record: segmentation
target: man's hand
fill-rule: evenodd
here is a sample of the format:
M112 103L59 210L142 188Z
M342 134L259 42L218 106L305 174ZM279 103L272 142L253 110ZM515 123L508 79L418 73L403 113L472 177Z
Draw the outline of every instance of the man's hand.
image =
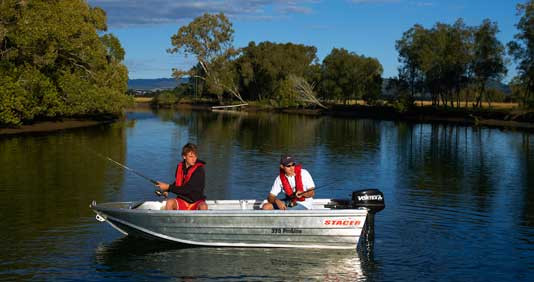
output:
M165 198L167 198L169 193L168 192L170 185L166 183L158 181L156 181L157 183L155 186L159 188L155 192L156 195L161 197L162 196Z
M313 197L314 195L314 188L310 188L309 190L301 192L299 191L296 192L295 195L297 198L305 197L306 198Z
M166 183L158 181L157 180L157 184L155 186L159 187L162 191L168 191L170 185Z
M284 202L279 199L276 198L274 202L277 206L279 209L280 210L286 210L287 208Z
M165 192L159 189L156 189L155 192L156 195L160 197L163 196L165 198L169 197L168 196L168 192Z

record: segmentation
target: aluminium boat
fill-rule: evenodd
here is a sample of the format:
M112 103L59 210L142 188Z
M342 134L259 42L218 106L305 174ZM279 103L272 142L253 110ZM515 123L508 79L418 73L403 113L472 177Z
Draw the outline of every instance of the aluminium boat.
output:
M297 248L352 249L357 247L360 238L373 229L374 221L374 214L385 207L383 195L379 190L370 189L352 192L352 200L334 199L314 199L312 210L262 210L261 205L266 201L258 200L207 200L208 210L185 211L181 210L164 210L165 201L118 202L102 203L92 202L90 206L96 214L97 220L108 223L123 234L130 236L138 236L200 246L233 247L264 247Z

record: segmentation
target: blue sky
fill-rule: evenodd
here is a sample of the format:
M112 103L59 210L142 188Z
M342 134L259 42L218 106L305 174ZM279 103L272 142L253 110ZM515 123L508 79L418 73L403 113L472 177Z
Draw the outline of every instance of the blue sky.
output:
M89 5L103 8L108 14L108 31L117 36L126 52L125 63L129 70L130 79L171 77L172 68L188 69L195 61L192 57L186 58L180 55L166 53L166 49L171 47L170 38L182 25L186 25L194 18L205 13L215 13L222 12L229 17L234 29L234 47L244 47L251 41L259 42L266 41L281 43L289 42L315 46L320 61L331 52L332 48L343 48L361 55L377 58L384 67L384 77L396 76L398 64L395 41L401 38L402 34L415 24L420 24L428 28L439 22L452 24L457 18L463 18L467 25L474 26L481 24L482 20L487 18L498 23L500 31L498 37L504 45L510 41L517 32L515 25L520 17L516 15L516 5L526 1L510 0L335 0L292 0L231 0L227 1L211 0L156 0L150 1L128 0L88 0ZM513 65L509 65L510 73L514 74Z

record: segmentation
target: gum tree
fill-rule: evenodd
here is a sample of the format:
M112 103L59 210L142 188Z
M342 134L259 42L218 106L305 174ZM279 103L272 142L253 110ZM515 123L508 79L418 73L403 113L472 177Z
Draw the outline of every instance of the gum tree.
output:
M186 26L180 27L176 34L171 37L171 43L174 47L167 50L168 54L181 53L187 56L194 55L198 62L199 68L195 67L188 70L173 69L173 76L178 79L185 76L200 78L205 81L207 89L211 93L216 95L221 102L224 92L229 92L241 101L243 101L236 85L236 75L231 74L235 72L232 60L238 52L233 47L233 35L234 31L231 23L223 13L217 14L205 14L196 18Z
M124 52L118 40L111 34L98 35L107 30L105 13L102 9L90 7L86 1L78 0L66 1L52 0L48 1L40 0L24 1L6 0L0 2L0 125L7 126L19 125L23 122L41 118L63 117L84 115L119 114L131 99L125 95L127 88L127 69L122 63Z
M358 55L342 48L340 49L334 48L329 55L327 55L323 61L321 72L322 76L321 85L323 96L328 99L340 100L345 103L351 99L363 99L369 103L373 103L380 94L382 81L381 76L383 70L380 62L376 59Z
M517 64L518 75L514 80L514 87L518 89L518 94L520 98L520 102L523 106L530 107L534 107L534 99L533 95L534 87L534 1L530 0L523 4L517 4L517 14L522 16L516 26L519 32L514 36L515 40L508 43L509 53L513 58Z
M481 101L483 96L486 95L486 100L491 103L490 95L486 91L486 84L491 80L499 80L507 71L505 66L504 55L505 50L503 44L497 39L496 35L499 31L496 23L486 19L481 25L474 30L473 57L472 69L473 75L473 81L477 88L478 93L474 107L481 107Z
M314 67L313 63L316 62L316 48L312 46L308 46L300 44L286 43L275 43L266 41L258 44L254 42L249 42L248 46L242 49L242 54L236 63L241 79L241 86L248 99L267 100L277 101L282 106L289 106L298 101L295 91L295 81L302 79L309 80L313 79ZM297 77L300 79L293 79Z

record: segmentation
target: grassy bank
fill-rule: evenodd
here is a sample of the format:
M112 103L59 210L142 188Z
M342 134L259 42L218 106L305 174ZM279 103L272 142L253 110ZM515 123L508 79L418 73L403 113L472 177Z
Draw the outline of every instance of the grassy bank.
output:
M242 110L247 111L271 111L304 114L319 115L348 116L362 118L372 118L390 120L402 120L418 122L442 122L455 123L469 125L480 125L502 127L507 127L529 129L534 129L534 112L519 109L518 103L511 103L495 102L490 104L486 102L483 103L481 108L472 108L473 101L462 102L459 107L446 107L442 106L436 107L429 101L416 101L413 107L401 112L384 102L372 106L368 105L362 100L351 100L344 103L327 103L329 110L313 107L305 107L279 108L268 103L255 101L247 103L250 104ZM173 105L173 107L181 108L188 107L200 109L209 109L211 105L217 105L217 101L213 99L204 99L200 101L187 99L183 99L177 104ZM152 98L136 98L136 103L141 104L147 104L152 102Z
M417 101L414 107L407 111L400 112L390 106L370 106L359 100L353 100L346 104L332 103L327 104L329 108L328 110L313 107L283 108L278 108L268 104L254 101L241 110L248 111L269 111L291 113L295 114L318 115L345 116L359 118L369 118L389 120L400 120L418 122L441 122L480 126L487 126L507 128L516 128L534 130L534 112L518 109L517 103L492 103L490 107L486 102L481 109L474 109L462 103L461 108L439 107L433 107L429 101ZM0 128L0 135L9 135L25 133L44 132L55 131L65 129L92 126L113 121L117 119L108 117L97 119L88 118L72 119L66 119L54 121L42 121L16 128ZM217 101L208 99L196 100L182 99L180 103L173 105L173 108L206 110L210 110L212 105L217 105ZM136 107L148 108L153 99L149 97L136 97L135 101Z

